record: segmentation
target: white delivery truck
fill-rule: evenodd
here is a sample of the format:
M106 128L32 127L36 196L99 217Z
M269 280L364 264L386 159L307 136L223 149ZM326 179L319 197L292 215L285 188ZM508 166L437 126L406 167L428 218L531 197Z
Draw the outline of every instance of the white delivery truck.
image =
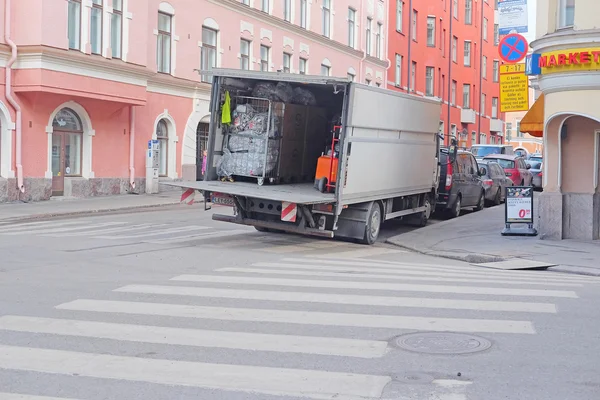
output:
M253 226L260 231L282 231L333 238L340 237L356 239L365 244L372 244L377 240L382 222L391 219L410 216L418 225L425 225L435 207L439 175L438 161L439 147L438 129L441 104L437 101L352 82L346 79L321 76L223 69L200 72L213 77L210 111L211 116L205 164L206 169L202 180L173 182L169 184L203 192L205 204L230 205L233 209L231 215L213 214L214 220Z

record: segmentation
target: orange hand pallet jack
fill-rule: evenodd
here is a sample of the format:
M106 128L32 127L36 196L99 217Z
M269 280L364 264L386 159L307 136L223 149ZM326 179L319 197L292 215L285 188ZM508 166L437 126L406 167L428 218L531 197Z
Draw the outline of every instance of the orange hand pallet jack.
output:
M336 185L339 159L336 155L336 151L335 148L340 139L341 125L334 125L332 133L332 137L331 150L330 154L324 154L318 158L314 187L322 193L329 192L335 189Z

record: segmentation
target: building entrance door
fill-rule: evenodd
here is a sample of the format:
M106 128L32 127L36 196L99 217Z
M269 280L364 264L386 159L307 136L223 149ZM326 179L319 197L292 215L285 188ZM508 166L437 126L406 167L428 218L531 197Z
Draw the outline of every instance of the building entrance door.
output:
M60 132L53 132L52 137L52 155L51 153L52 161L52 196L62 196L64 193L64 164L65 166L64 157L65 152L64 149L64 135Z
M196 164L197 168L196 175L196 180L199 181L203 180L206 172L206 165L205 154L204 154L207 149L209 128L209 123L200 122L197 127L196 138Z
M76 113L72 110L68 108L62 108L56 115L53 122L51 157L52 165L52 196L60 196L64 195L65 189L65 176L70 177L80 177L82 173L82 151L83 131L81 121Z

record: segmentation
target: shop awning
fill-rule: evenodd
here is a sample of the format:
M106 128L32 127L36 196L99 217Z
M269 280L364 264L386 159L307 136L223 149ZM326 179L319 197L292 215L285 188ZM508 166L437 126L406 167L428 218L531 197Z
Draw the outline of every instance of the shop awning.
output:
M520 123L520 131L527 133L535 137L542 137L544 129L544 94L541 94L523 118Z

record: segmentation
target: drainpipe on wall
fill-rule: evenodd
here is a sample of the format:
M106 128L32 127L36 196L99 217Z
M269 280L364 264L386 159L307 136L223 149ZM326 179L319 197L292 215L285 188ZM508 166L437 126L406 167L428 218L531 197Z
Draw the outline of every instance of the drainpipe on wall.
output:
M484 115L485 110L482 110L483 84L483 73L482 69L484 40L483 39L484 30L483 26L484 16L484 10L485 6L484 3L481 3L481 8L480 31L480 69L479 67L480 82L479 89L480 87L479 106L478 128L477 137L477 143L481 144L481 120L483 113ZM489 134L491 135L491 131Z
M408 76L407 83L408 93L410 94L412 89L414 91L416 89L411 87L412 77L412 62L411 57L412 35L412 27L413 9L412 0L409 0L409 21L408 28L409 32L408 37L407 62L407 78ZM404 12L403 17L404 19ZM415 82L416 85L416 79Z
M389 2L386 6L385 10L387 10L387 13L386 26L388 26L387 33L385 39L385 47L384 47L386 54L386 60L388 64L385 70L384 82L384 86L383 87L387 89L388 87L388 82L389 70L391 67L391 61L389 58L389 38L390 34L389 23L390 16L389 9Z
M454 12L453 14L454 5L451 0L450 5L449 35L449 43L448 47L449 51L448 56L448 103L447 112L448 116L447 127L447 134L445 139L445 143L449 145L451 136L451 116L452 84L452 64L453 62L452 57L453 31L453 26Z
M135 110L134 106L130 106L130 148L129 161L130 179L129 177L130 183L130 192L133 193L135 186L135 174L134 159L135 137Z
M16 102L12 95L12 66L15 62L17 58L17 45L10 39L11 21L11 0L5 0L5 42L11 47L11 56L6 66L5 71L6 75L5 80L5 94L6 98L15 111L16 115L16 142L15 146L16 160L15 164L17 175L17 187L23 194L25 190L23 180L22 153L22 142L21 109L20 105Z
M364 26L360 33L361 43L361 47L363 51L363 56L360 61L359 64L358 79L358 83L362 83L364 78L363 71L363 64L367 56L365 43L366 41L366 33L364 33ZM361 0L360 6L360 10L361 20L366 23L366 12L364 12L364 0ZM359 29L362 25L362 22L359 26Z

